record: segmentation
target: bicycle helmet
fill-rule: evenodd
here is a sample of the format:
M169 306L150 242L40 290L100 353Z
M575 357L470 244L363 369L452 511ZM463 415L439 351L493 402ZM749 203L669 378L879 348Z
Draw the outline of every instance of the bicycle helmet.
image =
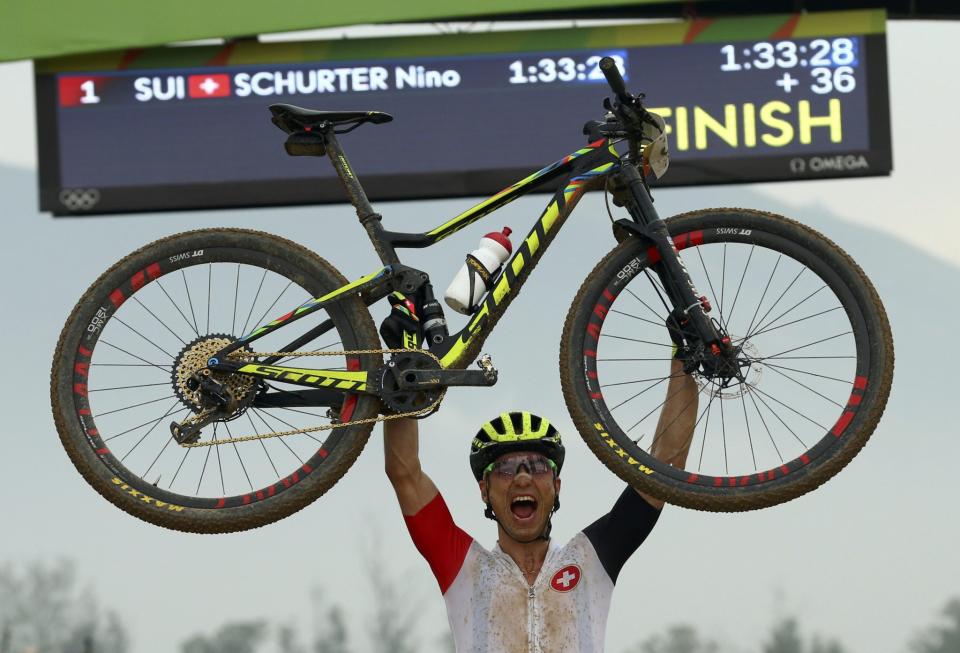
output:
M522 412L503 413L496 418L483 424L472 441L470 456L470 466L477 481L482 480L489 466L501 456L514 451L534 451L542 454L555 463L558 475L563 464L565 452L560 435L547 419L522 410Z

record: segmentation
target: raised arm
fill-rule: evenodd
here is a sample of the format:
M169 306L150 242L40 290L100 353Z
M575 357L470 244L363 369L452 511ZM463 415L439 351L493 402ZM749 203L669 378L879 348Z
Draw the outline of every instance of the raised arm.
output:
M432 480L422 470L419 457L418 421L411 419L393 419L384 422L384 444L386 473L395 491L403 515L411 516L417 513L437 495L438 491Z
M685 464L693 435L698 407L698 389L696 383L691 375L684 374L682 361L671 360L671 377L668 384L667 395L657 426L650 454L661 461L672 466L682 468ZM640 491L641 496L656 509L662 508L664 502Z

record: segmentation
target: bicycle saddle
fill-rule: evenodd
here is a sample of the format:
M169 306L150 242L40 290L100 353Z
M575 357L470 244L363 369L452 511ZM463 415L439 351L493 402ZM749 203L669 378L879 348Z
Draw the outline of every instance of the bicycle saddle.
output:
M393 117L387 113L375 111L320 111L307 109L287 104L274 104L269 107L272 114L272 122L286 133L291 134L299 132L310 131L318 127L321 123L342 124L355 123L355 127L367 122L380 124L392 121Z

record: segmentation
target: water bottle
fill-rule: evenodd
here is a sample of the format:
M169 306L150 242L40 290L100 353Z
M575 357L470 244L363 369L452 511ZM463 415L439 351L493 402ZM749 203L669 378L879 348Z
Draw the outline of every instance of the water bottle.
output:
M472 314L485 294L492 286L493 280L505 261L509 258L512 252L512 245L509 239L511 232L510 227L504 227L503 231L488 233L482 238L477 249L467 255L466 261L454 278L444 295L445 302L453 309L463 314Z

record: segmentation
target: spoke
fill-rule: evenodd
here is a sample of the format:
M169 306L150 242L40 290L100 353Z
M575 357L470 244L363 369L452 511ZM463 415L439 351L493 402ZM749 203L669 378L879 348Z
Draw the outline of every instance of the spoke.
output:
M644 273L648 280L652 285L667 313L669 315L671 311L671 307L669 306L664 298L665 291L657 278L650 273L648 269L644 269Z
M724 325L729 323L724 317L723 307L725 294L725 273L726 267L727 245L725 241L723 247L722 261L721 288L719 309L719 314Z
M162 366L151 362L111 343L102 339L101 339L98 344L104 344L144 363L157 368L161 370L165 373L169 374L169 370L168 368L173 366Z
M818 344L844 336L852 333L852 331L847 331L800 346L780 352L774 355L753 359L755 361L762 361L772 359L780 358L783 354L790 353Z
M231 328L231 334L235 334L236 317L238 301L239 290L240 268L240 264L237 264L237 270L235 290L235 298L233 308L233 314Z
M665 318L661 316L658 312L651 307L643 300L638 296L629 288L625 288L625 290L652 313L656 316L660 324L665 324Z
M210 333L210 312L212 293L212 262L208 266L208 283L206 325L206 333Z
M153 346L172 359L175 357L145 336L137 330L132 327L118 317L114 316L113 320L115 320L124 326L128 329L132 331Z
M639 361L667 361L674 360L670 357L661 357L657 358L598 358L596 362L616 362Z
M221 481L222 492L225 497L226 495L225 484L223 472L222 467L222 459L220 453L220 445L212 445L216 450L218 464ZM217 440L216 435L216 424L215 426L213 437L214 443ZM224 423L225 428L227 423ZM229 435L229 428L228 433Z
M655 435L650 445L651 450L659 439L679 417L683 415L689 406L698 400L704 389L709 386L705 385L699 389L695 396L686 403L670 422L666 424L660 432ZM628 432L631 430L665 405L670 398L683 391L683 389L676 391L668 396L665 400L651 410L626 431ZM645 434L633 442L639 446L639 441L643 439Z
M748 436L748 440L750 448L752 461L754 466L754 471L757 472L757 465L754 447L752 441L752 437L746 405L744 397L745 393L741 393L740 395Z
M602 336L606 338L611 338L630 341L639 343L672 348L672 344L668 345L663 343L659 343L645 340L632 338L621 336L611 334L601 333Z
M240 333L245 335L247 332L247 327L263 286L267 271L268 270L264 269L258 288Z
M172 435L166 442L151 464L147 469L141 476L144 481L149 482L146 477L167 448L171 442L175 441ZM154 484L155 487L159 484L159 476L157 480Z
M800 417L815 425L823 431L827 431L827 428L806 415L777 399L768 393L761 390L757 387L753 387L752 390L784 407Z
M652 320L634 315L615 309L610 309L610 313L616 313L622 315L644 322L654 325L658 327L662 327L665 325L663 323L659 323Z
M783 317L788 314L824 289L829 288L826 284L814 291L788 309L766 324L758 324L757 328L757 332L770 330L770 327Z
M168 490L172 491L172 487L182 468L184 464L187 457L194 448L190 447L186 449L182 458L173 477L168 485Z
M254 489L253 485L245 466L239 453L238 447L236 442L231 442L234 449L241 467L248 482L251 491L255 490ZM232 432L230 430L229 426L225 421L224 425L230 438L233 438Z
M147 431L137 442L120 460L122 462L129 456L160 423L167 416L174 412L173 407L172 409L152 423L151 427ZM177 412L185 411L187 409L182 409L182 411L176 411ZM177 407L175 403L174 408Z
M846 356L785 356L767 357L751 359L752 362L761 361L767 361L772 359L783 360L801 360L824 359L855 359L857 356L848 355Z
M276 468L270 455L265 446L265 442L261 439L257 441L261 444L261 446L270 464L278 478L280 478L280 475ZM249 411L246 414L255 434L259 436L260 433L253 421Z
M181 273L186 293L188 299L188 303L193 321L194 327L199 336L199 330L197 322L193 304L192 303L192 299L187 282L184 269L181 267Z
M145 384L126 386L122 386L107 388L92 389L88 389L88 393L100 392L116 390L121 390L139 388L150 387L165 386L169 386L169 382L163 382L161 383L157 383Z
M193 325L167 291L158 278L155 282L176 310L184 320L190 329L195 331L198 337L199 335L199 331L194 323Z
M769 404L762 398L764 397L758 395L757 397L760 401L767 409L801 444L806 450L808 447L803 441L794 431L780 416L777 412L773 410ZM751 397L755 392L756 388L747 391L751 393Z
M731 324L733 314L746 274L748 268L752 258L756 245L752 244L746 263L743 270L733 302L729 313L726 320L726 324Z
M91 363L89 367L155 367L160 369L163 371L168 372L172 365L163 365L148 362L148 363L133 364L109 363ZM103 344L109 344L108 342Z
M848 386L852 385L852 381L848 379L843 379L815 373L807 371L789 367L773 364L765 361L764 365L772 368L776 368L791 371L829 380L837 381Z
M711 277L710 276L706 269L705 263L703 259L702 254L699 247L695 249L701 263L702 268L707 279L710 289L712 297L715 298L718 296L713 286ZM729 331L728 330L723 320L722 311L720 317L720 322L722 327L725 331Z
M842 409L844 406L841 404L813 389L774 367L771 367L772 371L790 380L829 402Z
M137 303L152 316L169 332L175 337L183 344L186 345L186 341L182 338L171 328L162 320L156 315L144 304L135 295L132 297L136 303Z
M328 417L325 415L317 414L302 410L286 407L275 407L280 409L304 414L322 418L326 419ZM275 416L271 415L277 419L280 418ZM261 408L261 410L266 410L266 408ZM278 387L277 390L281 390ZM295 426L290 428L296 428Z
M275 419L287 426L292 430L297 430L297 427L275 415L265 412L268 409L263 409L253 408L254 411L258 416L267 428L273 431L277 430L274 426L270 425L265 419L264 415L268 416L272 419ZM322 446L324 442L316 437L311 433L303 433L308 437L312 439ZM282 441L283 441L283 438L278 438ZM295 452L294 455L296 457Z
M640 379L631 381L617 382L599 385L602 388L611 387L638 383L675 378L680 378L687 375L682 373L680 374L669 375L665 377L655 377L644 379Z
M746 330L746 334L750 334L760 309L771 284L783 255L779 254L768 279L760 299L757 304L754 315L751 319L750 323Z
M203 477L213 449L218 448L215 444L212 446L206 447L207 450L200 477L195 494L199 495ZM217 435L216 435L218 424L214 423L212 438L213 443L217 441ZM225 489L223 493L225 496Z
M771 327L769 326L761 330L754 332L751 336L751 338L755 338L760 335L798 323L831 312L842 309L842 306L838 306L833 308L822 311L775 327ZM738 338L737 342L743 341L743 338Z
M706 415L705 427L704 428L700 456L698 464L698 472L702 472L702 461L705 449L705 443L707 438L709 425L709 418L711 407L716 395L713 391L712 382L709 384L711 387L710 397L707 406L695 425L694 430L701 420Z
M148 425L157 423L175 411L176 408L180 400L176 400L166 412L158 418L151 419L145 422L120 433L114 435L103 439L104 442L108 442L116 438Z
M777 446L770 430L756 402L753 393L748 392L746 393L751 399L751 401L757 413L760 418L766 432L782 464L785 461Z
M170 399L175 397L175 395L168 395L163 397L139 403L124 407L97 414L97 419L100 419L108 415L120 412L134 408Z
M725 466L725 474L729 476L729 471L728 456L726 438L724 407L725 402L721 400L719 403L721 416L721 425L723 445Z
M250 330L252 332L256 330L281 298L286 291L294 283L290 280L288 283L277 297L273 302L266 310L261 317L255 324L254 328Z
M757 331L758 330L766 318L795 284L800 277L807 269L806 267L801 267L800 270L790 283L773 304L767 310L756 324ZM748 338L753 334L749 332L744 336Z
M611 414L613 411L639 396L643 394L666 381L668 379L665 377L656 382L613 407L610 410Z

